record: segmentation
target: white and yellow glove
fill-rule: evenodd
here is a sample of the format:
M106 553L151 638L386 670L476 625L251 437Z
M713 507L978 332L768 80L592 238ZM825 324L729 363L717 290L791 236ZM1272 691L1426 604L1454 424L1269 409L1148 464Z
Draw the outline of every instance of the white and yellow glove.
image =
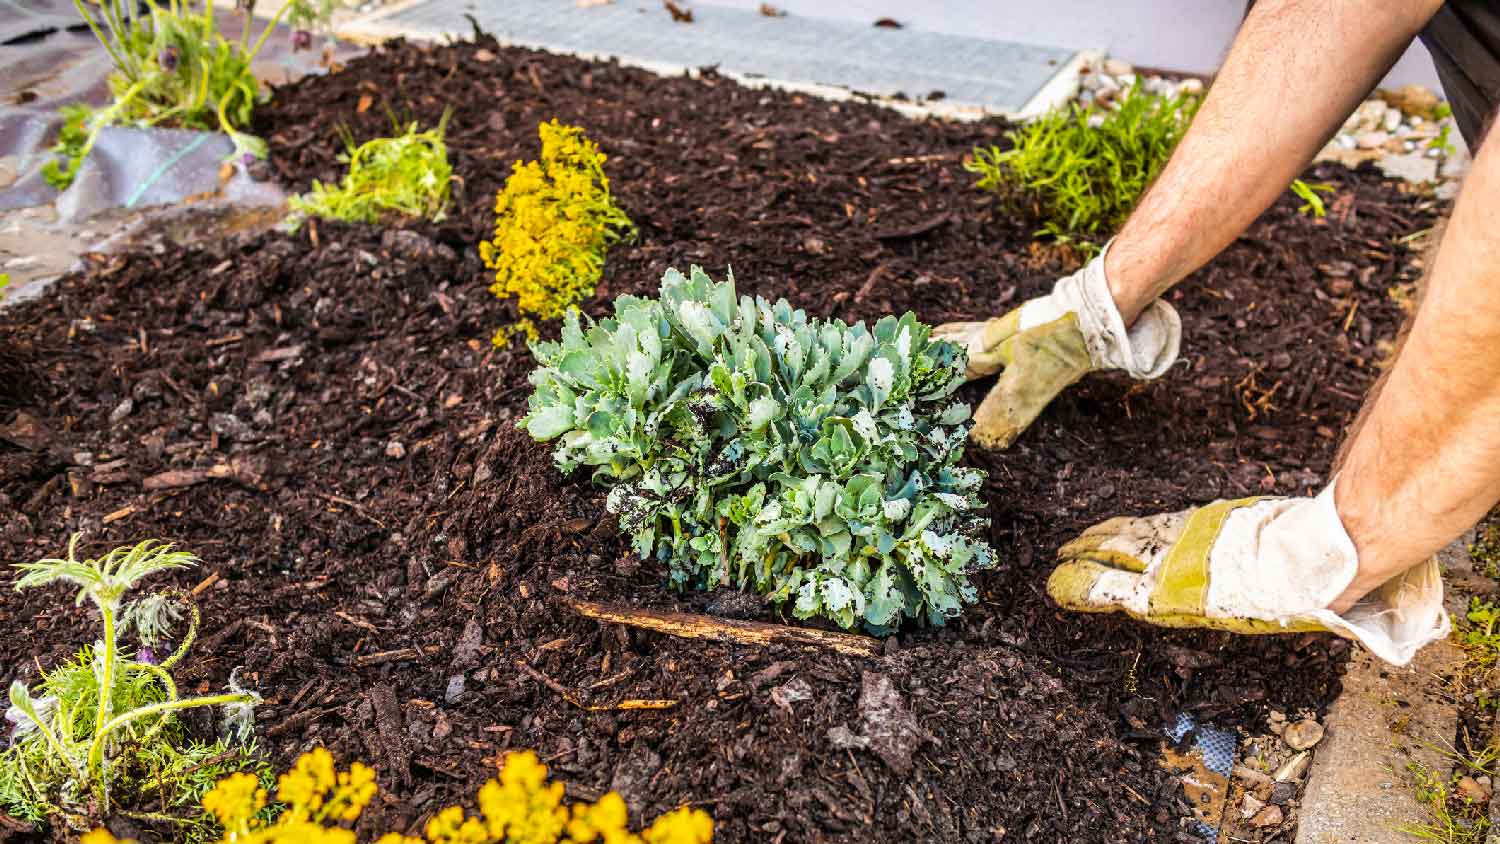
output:
M1447 636L1451 625L1443 604L1443 587L1436 560L1429 560L1388 581L1341 614L1328 609L1356 577L1358 554L1335 509L1331 484L1317 498L1252 498L1218 501L1197 509L1143 518L1118 517L1092 527L1059 550L1059 564L1048 581L1048 593L1063 608L1087 612L1122 612L1159 626L1209 628L1241 633L1328 631L1359 641L1382 660L1404 666L1420 647Z
M985 321L952 323L937 326L933 335L962 344L968 353L968 377L974 379L1004 370L974 415L973 440L984 447L1003 448L1011 444L1061 391L1093 370L1120 369L1139 379L1154 379L1164 374L1177 358L1181 332L1180 318L1169 304L1156 299L1127 330L1111 294L1103 268L1107 247L1079 271L1056 282L1051 294L1030 300L1003 316Z

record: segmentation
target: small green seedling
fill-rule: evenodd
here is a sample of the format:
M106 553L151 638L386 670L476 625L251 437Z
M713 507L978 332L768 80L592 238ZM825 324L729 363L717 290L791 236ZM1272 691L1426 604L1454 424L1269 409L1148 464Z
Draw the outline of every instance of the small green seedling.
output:
M1290 191L1305 202L1299 209L1299 213L1317 218L1323 218L1326 214L1326 207L1319 193L1334 193L1334 185L1327 183L1314 183L1306 182L1300 179L1295 179L1291 182Z
M149 575L193 565L198 558L152 540L114 550L97 559L78 560L75 553L80 534L69 541L67 557L19 565L24 574L15 584L18 591L63 582L78 587L77 603L92 602L102 621L102 638L64 664L44 673L35 692L19 679L11 682L6 720L14 725L10 746L0 754L0 808L15 818L36 823L59 821L72 830L89 829L109 814L119 795L137 798L148 792L162 808L159 812L131 816L183 825L179 840L199 840L214 830L197 802L219 777L233 771L260 767L250 736L252 714L260 696L234 687L224 694L182 698L169 670L184 658L196 636L198 612L182 592L170 591L127 602L125 596ZM225 737L210 743L189 740L174 713L194 707L224 707ZM157 663L153 653L182 618L185 606L191 622L173 653ZM140 648L129 654L122 646L121 637L133 629Z
M1453 115L1451 108L1447 102L1438 104L1434 111L1434 119L1441 122L1437 136L1429 140L1427 144L1427 148L1440 150L1443 155L1450 156L1456 153L1456 148L1451 140L1451 134L1452 124L1444 121Z
M348 164L348 171L338 187L314 182L312 192L290 199L294 227L307 217L318 217L353 222L378 223L396 216L436 221L443 219L449 201L452 172L444 140L447 123L451 112L446 111L436 128L419 132L415 122L409 124L404 132L394 137L380 138L356 145L347 129L342 130L348 151L339 158Z

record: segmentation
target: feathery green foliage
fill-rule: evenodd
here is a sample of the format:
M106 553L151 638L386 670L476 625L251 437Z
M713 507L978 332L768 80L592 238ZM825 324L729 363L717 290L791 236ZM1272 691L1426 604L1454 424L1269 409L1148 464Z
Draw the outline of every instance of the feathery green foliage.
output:
M399 216L437 221L443 219L449 199L452 170L448 160L444 137L450 112L445 112L437 128L419 132L415 121L400 135L375 139L356 145L345 129L345 142L349 150L339 158L348 164L348 172L338 186L326 185L314 181L311 193L290 199L294 224L313 216L352 222L375 223Z
M148 575L195 564L195 556L149 540L132 547L120 547L97 559L76 559L77 534L69 541L67 556L16 566L25 573L15 584L19 590L62 582L78 588L76 603L91 602L100 614L103 630L99 643L82 648L76 657L46 672L34 690L18 679L11 683L5 720L14 726L9 747L0 753L0 809L15 818L85 831L103 819L121 795L136 797L148 793L162 804L161 811L140 819L177 823L177 840L200 840L216 831L197 803L221 775L240 770L264 770L250 736L250 716L259 696L234 687L226 694L181 698L170 671L188 652L196 636L199 615L184 593L172 591L126 603L125 596ZM224 707L225 736L211 743L189 740L175 713L188 707ZM171 655L157 663L146 648L167 642L184 606L190 621ZM143 649L127 654L120 639L134 627Z
M1085 108L1075 104L1056 110L1007 133L1011 148L976 148L964 168L979 176L977 188L996 193L1006 208L1041 220L1040 233L1080 245L1087 251L1095 250L1122 224L1146 188L1163 167L1193 117L1201 98L1188 92L1170 97L1145 92L1139 81L1121 95L1116 108Z
M872 327L813 319L783 301L736 296L732 277L718 284L694 266L689 277L670 269L663 278L659 300L620 296L613 317L583 326L576 310L565 315L561 341L531 346L541 365L530 377L535 389L522 425L538 440L557 442L554 458L562 471L591 466L594 480L612 487L606 503L641 555L669 561L672 585L710 588L731 585L765 595L773 602L793 601L796 617L825 616L842 626L884 631L911 617L940 625L977 597L969 575L994 564L978 494L985 473L957 465L964 449L970 408L952 397L964 380L965 357L958 345L930 339L930 329L911 315L883 318Z

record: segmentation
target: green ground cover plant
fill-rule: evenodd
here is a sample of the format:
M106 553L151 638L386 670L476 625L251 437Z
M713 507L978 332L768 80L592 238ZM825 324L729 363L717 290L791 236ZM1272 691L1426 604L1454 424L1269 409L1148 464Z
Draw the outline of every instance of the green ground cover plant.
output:
M204 0L199 10L188 0L147 0L144 14L136 0L99 0L97 4L74 0L74 6L113 60L114 68L107 80L112 102L97 110L83 103L62 107L64 123L52 152L58 157L44 165L43 176L49 184L61 190L70 186L101 131L107 126L166 127L223 131L234 141L236 155L266 156L265 142L247 132L255 106L263 99L259 84L250 66L274 30L285 19L308 26L331 13L331 0L286 0L252 45L250 8L245 9L244 35L237 41L225 38L217 28L213 0Z
M600 279L607 250L614 244L634 238L636 227L614 200L603 167L607 156L575 126L563 125L554 120L540 125L541 155L535 162L517 162L496 200L494 238L478 245L484 264L496 274L490 289L500 299L514 298L521 320L500 330L494 337L495 345L504 345L518 332L535 341L538 336L536 321L558 319L592 293Z
M941 625L977 597L969 575L994 565L978 494L985 473L960 466L970 410L952 396L964 380L965 356L956 344L930 339L930 329L911 315L884 318L872 326L814 319L784 302L737 296L732 277L717 283L695 266L688 276L669 269L656 299L621 296L611 317L595 323L572 311L565 316L561 341L535 343L534 389L523 425L536 440L555 442L554 458L563 472L589 466L594 480L611 488L606 502L642 557L665 560L675 587L748 589L776 603L790 602L797 618L827 617L841 626L884 632L908 618Z
M1145 92L1139 82L1121 94L1116 108L1087 108L1074 104L1052 111L1007 133L1011 147L976 148L964 168L978 177L976 187L995 194L1007 210L1041 220L1041 233L1093 252L1123 223L1139 198L1163 167L1196 112L1201 96L1185 93L1171 97Z
M445 112L437 127L421 132L414 121L397 135L356 144L345 129L343 134L348 151L339 158L348 165L348 172L337 186L314 181L311 192L289 199L294 225L307 217L319 217L354 222L375 223L401 217L438 221L444 218L450 197L452 174L444 138L450 112Z
M136 819L171 823L176 829L174 840L195 842L217 835L217 825L199 806L202 796L222 777L234 771L263 771L251 734L256 694L234 688L222 694L182 698L170 670L186 656L195 638L199 613L184 593L170 590L127 601L125 596L150 574L193 565L196 557L151 540L116 549L96 559L77 559L78 534L69 541L67 557L22 564L16 589L30 589L61 582L78 588L77 603L91 602L103 626L100 639L63 664L45 671L34 688L17 679L11 685L5 719L11 729L9 746L0 755L0 808L15 819L77 831L90 828L123 802L132 806L145 800L158 806L152 812L123 811ZM222 736L212 742L190 739L175 713L198 706L222 709ZM180 629L175 648L162 660L156 654ZM132 633L137 647L126 648L123 637Z

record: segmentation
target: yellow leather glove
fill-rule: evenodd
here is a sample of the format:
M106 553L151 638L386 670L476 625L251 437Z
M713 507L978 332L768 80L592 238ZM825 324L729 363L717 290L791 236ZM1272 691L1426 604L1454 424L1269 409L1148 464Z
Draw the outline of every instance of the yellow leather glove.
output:
M1059 550L1059 563L1046 584L1050 595L1063 608L1085 612L1121 612L1158 626L1208 628L1247 634L1328 631L1359 641L1384 660L1404 665L1421 646L1446 636L1451 624L1443 607L1441 575L1432 559L1392 579L1341 614L1328 609L1354 579L1358 566L1357 553L1334 508L1332 484L1316 498L1252 498L1216 501L1202 508L1142 518L1119 517L1094 526Z
M948 323L937 327L933 335L959 343L968 351L968 374L971 380L1001 371L1000 378L976 411L971 436L980 446L1006 448L1027 428L1058 393L1091 371L1122 368L1136 378L1149 379L1162 376L1176 359L1180 342L1180 320L1173 307L1157 299L1127 331L1110 292L1103 268L1107 248L1076 273L1059 280L1050 294L1031 300L1001 317L979 322Z

